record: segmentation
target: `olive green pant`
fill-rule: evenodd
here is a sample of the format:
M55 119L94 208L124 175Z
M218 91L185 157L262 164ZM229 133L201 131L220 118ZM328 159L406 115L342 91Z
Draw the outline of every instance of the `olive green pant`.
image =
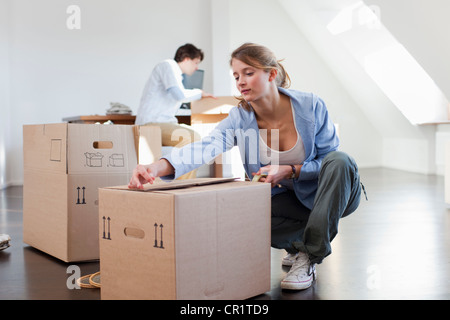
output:
M311 210L304 206L297 198L292 189L272 197L272 247L283 249L290 253L302 252L307 253L312 263L321 263L323 259L331 253L331 242L337 234L339 220L355 211L360 203L361 191L360 179L357 166L354 160L343 152L336 151L328 154L323 160L318 180L318 187L313 206Z

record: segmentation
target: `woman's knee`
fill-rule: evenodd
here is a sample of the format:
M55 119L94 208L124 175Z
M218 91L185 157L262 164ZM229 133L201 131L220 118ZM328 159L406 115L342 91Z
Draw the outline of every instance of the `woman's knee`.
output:
M344 152L338 151L334 151L327 154L322 163L322 167L330 166L342 168L348 168L357 169L357 167L356 163L353 158Z
M332 177L338 178L344 176L356 178L358 175L358 168L356 163L354 159L350 156L344 152L338 151L333 151L326 156L323 161L320 173L320 177L325 177L328 179Z

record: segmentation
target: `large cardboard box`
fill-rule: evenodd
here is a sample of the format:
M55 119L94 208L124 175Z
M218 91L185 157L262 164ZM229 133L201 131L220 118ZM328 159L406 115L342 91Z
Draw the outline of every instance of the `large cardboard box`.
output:
M149 153L148 150L153 149L156 157L160 154L160 131L150 128L142 128L127 125L61 124L24 125L23 129L24 175L23 232L24 242L65 262L82 261L99 259L98 226L98 188L128 183L132 171L137 163L137 148L146 150L146 157ZM143 139L149 142L145 147L142 141ZM153 143L150 135L156 135Z
M270 184L265 184L214 178L203 178L182 181L162 182L147 186L144 191L130 190L125 186L99 189L100 252L101 299L245 299L270 291Z

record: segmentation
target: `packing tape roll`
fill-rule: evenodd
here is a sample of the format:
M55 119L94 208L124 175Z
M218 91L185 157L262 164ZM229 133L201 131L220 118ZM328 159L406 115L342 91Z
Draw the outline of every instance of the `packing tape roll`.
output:
M100 272L97 272L93 274L90 274L80 277L76 282L79 287L84 288L100 288Z

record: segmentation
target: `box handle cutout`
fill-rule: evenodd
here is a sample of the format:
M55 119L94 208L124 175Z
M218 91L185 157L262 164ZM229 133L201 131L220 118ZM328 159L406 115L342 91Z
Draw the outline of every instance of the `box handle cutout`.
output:
M93 148L96 149L112 149L113 147L113 142L111 141L94 141L93 144Z
M145 235L144 231L140 229L135 228L131 228L127 227L124 230L124 234L128 237L138 238L139 239L143 239Z

